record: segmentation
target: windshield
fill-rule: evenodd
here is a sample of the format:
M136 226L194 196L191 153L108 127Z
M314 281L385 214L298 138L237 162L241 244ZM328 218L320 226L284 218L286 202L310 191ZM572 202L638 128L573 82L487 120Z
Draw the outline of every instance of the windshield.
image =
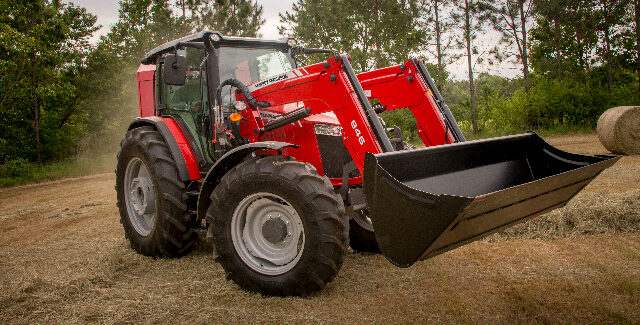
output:
M246 85L292 70L294 68L288 55L276 49L249 48L231 47L220 47L219 57L220 81L232 78L238 79Z

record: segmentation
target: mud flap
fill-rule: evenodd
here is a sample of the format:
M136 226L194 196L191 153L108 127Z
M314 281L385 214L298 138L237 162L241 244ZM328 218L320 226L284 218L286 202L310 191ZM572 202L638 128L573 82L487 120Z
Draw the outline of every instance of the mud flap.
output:
M568 153L555 148L544 141L534 132L524 134L483 140L464 142L415 150L367 155L365 160L364 179L365 196L379 246L384 256L395 265L407 268L417 261L435 256L564 205L603 170L613 165L620 158L615 156L587 156Z

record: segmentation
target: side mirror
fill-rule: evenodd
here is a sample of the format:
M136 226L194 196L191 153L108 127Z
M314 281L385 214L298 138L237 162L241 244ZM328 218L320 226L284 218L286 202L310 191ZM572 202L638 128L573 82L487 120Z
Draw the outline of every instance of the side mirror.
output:
M178 56L174 54L167 54L164 59L164 65L163 74L164 82L168 85L172 85L181 86L185 84L186 78L186 57L182 56Z

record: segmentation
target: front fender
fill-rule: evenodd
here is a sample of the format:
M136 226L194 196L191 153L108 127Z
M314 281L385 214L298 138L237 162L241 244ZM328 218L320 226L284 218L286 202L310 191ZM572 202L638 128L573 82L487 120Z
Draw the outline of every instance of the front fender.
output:
M265 141L263 142L255 142L240 146L228 152L215 162L215 163L208 172L202 184L198 198L197 207L197 219L200 220L204 219L207 210L211 202L210 197L213 190L217 185L222 177L231 169L237 165L247 156L258 150L270 149L275 150L280 154L282 149L290 147L294 148L298 148L298 146L290 143L273 141Z
M179 179L184 182L192 180L197 180L201 178L195 156L182 131L174 119L168 118L164 118L153 116L152 117L136 118L129 126L128 130L143 126L153 126L161 133L166 143L177 166Z

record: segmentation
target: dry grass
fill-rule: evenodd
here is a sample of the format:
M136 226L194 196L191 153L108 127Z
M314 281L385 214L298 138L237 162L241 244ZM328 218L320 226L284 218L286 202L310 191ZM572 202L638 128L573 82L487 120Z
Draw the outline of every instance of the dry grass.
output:
M488 241L496 241L516 238L543 239L558 237L571 237L587 234L610 234L620 232L640 232L640 156L627 156L618 161L614 166L606 170L565 206L542 216L500 232L486 239ZM563 150L583 154L610 154L600 143L596 134L575 134L577 135L557 136L545 138L549 143Z
M640 232L640 190L618 193L583 194L569 202L565 207L555 210L543 216L515 226L487 238L488 241L507 240L516 238L539 239L546 239L556 237L573 237L588 234L610 234L622 232Z
M474 243L404 269L395 268L381 256L349 253L340 274L324 291L307 298L266 298L240 290L234 283L225 280L223 269L211 259L209 246L202 241L194 252L181 259L154 259L137 255L129 248L118 220L112 175L101 175L4 189L0 192L0 323L232 323L436 323L640 323L640 233L637 227L638 182L640 161L626 158L602 175L557 215L549 215L548 225L540 219L531 222L543 222L537 230L511 234L509 240ZM561 224L552 218L573 219L575 226L553 230L552 224ZM635 219L625 219L626 224L616 219L635 213ZM552 237L537 235L546 231L556 231Z

